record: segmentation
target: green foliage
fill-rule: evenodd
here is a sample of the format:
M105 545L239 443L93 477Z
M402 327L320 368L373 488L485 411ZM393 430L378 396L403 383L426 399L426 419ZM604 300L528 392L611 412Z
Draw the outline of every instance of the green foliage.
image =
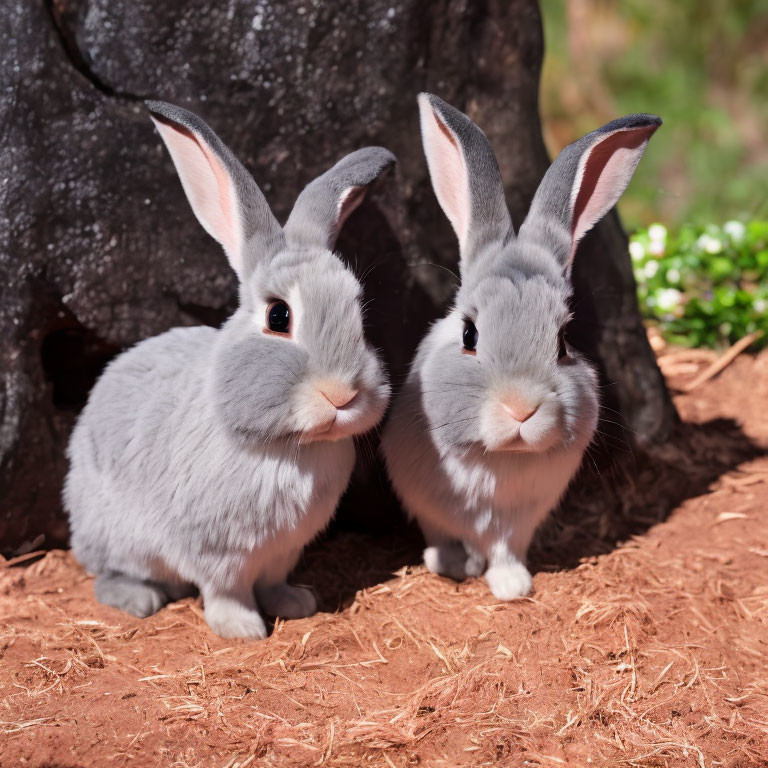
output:
M631 231L657 220L667 223L638 231L630 243L642 310L650 322L657 323L669 342L693 346L724 346L759 328L767 335L758 343L768 345L768 97L768 62L765 42L768 37L768 0L541 0L545 38L545 53L541 87L541 109L547 144L553 156L566 144L615 117L632 112L655 112L665 123L654 136L619 206L624 223ZM709 224L714 221L728 221L723 227Z
M652 322L658 324L667 341L678 345L717 347L727 345L756 330L762 330L765 335L756 344L764 346L768 341L768 221L758 220L745 224L732 220L721 226L684 226L672 234L662 224L654 224L630 237L630 249L642 313Z
M541 0L546 44L541 93L542 117L551 154L556 154L565 144L613 118L631 112L651 112L661 116L665 123L653 138L620 205L623 220L630 230L660 220L675 228L685 223L706 224L713 221L765 219L768 215L768 132L768 60L765 53L768 36L768 0Z

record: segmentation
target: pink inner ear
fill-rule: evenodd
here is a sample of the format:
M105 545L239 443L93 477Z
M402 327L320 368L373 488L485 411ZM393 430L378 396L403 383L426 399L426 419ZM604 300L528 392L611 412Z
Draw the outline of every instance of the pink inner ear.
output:
M427 101L420 101L421 121L424 146L434 190L440 204L458 236L461 251L465 248L468 234L470 213L468 178L462 151L451 131Z
M572 219L573 250L584 235L616 202L628 184L642 153L645 144L658 126L653 125L641 128L626 130L618 130L601 141L591 149L584 165L578 192L574 205Z
M367 187L362 186L350 187L345 190L340 197L338 204L338 216L337 220L336 231L340 230L346 220L353 211L361 204L367 193Z
M231 241L225 247L228 251L235 249L235 233L234 208L231 191L231 181L218 158L206 145L198 141L198 145L204 154L215 177L217 186L219 207L223 219L225 236Z
M185 127L154 115L153 119L172 157L187 197L196 216L207 232L223 246L233 268L239 273L241 265L240 240L240 224L230 177L216 153L196 134Z

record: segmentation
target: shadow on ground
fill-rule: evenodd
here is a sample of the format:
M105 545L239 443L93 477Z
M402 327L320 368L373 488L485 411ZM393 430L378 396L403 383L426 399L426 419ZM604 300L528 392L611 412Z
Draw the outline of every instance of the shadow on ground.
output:
M556 571L573 568L585 559L610 552L620 543L646 532L687 499L704 495L716 480L742 463L764 455L768 452L749 438L734 420L719 418L700 424L682 423L677 426L670 440L652 453L632 453L626 445L612 455L603 449L595 459L586 456L580 475L560 506L538 532L529 554L532 571ZM345 516L344 525L336 524L307 550L295 575L296 582L311 584L318 594L321 610L331 611L350 606L357 591L386 581L397 570L420 564L423 541L416 525L407 523L393 496L382 479L382 496L388 496L391 512L388 525L378 513L374 532L366 524L365 508L357 508L362 530L349 530L349 515ZM381 497L377 506L379 510L385 499Z

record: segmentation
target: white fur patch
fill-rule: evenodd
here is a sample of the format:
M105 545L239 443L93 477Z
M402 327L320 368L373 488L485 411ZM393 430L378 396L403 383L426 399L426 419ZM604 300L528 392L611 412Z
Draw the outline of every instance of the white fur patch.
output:
M454 311L447 316L437 322L434 333L434 343L430 345L435 355L438 350L448 346L455 345L456 353L460 355L463 342L462 339L463 321L461 316L458 312Z
M292 337L296 343L303 344L302 327L302 323L304 315L304 307L300 292L297 285L290 289L286 300L289 306L291 314L291 331Z

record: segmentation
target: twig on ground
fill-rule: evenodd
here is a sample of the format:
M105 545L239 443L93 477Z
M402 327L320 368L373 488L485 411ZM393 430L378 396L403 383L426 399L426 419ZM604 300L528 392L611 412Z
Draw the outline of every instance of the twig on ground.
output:
M692 381L682 387L676 388L683 393L689 393L718 374L723 370L742 352L763 335L761 330L757 330L745 336L730 347L726 352L703 371Z

